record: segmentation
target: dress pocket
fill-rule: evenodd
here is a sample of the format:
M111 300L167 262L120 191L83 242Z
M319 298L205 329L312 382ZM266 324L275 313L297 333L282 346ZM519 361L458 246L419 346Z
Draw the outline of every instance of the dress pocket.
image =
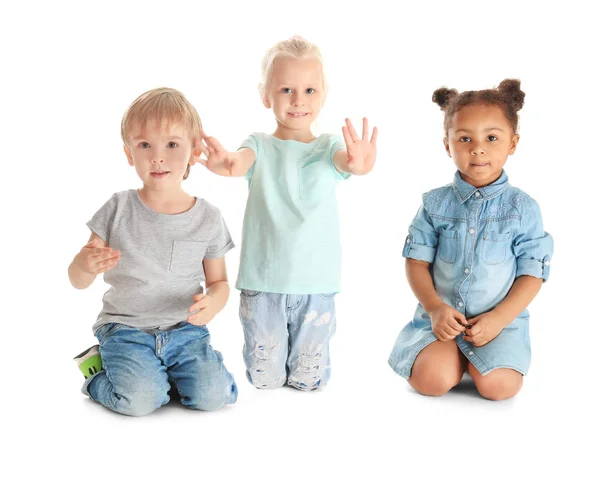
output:
M486 231L483 236L482 255L482 259L485 264L492 265L502 264L505 261L507 252L510 245L511 237L511 233L499 233L488 231Z
M438 241L437 256L443 261L447 263L454 263L456 260L458 248L458 231L455 230L441 229L440 234Z
M170 267L170 272L175 275L186 277L196 276L203 273L203 261L208 243L208 241L173 241L171 260Z

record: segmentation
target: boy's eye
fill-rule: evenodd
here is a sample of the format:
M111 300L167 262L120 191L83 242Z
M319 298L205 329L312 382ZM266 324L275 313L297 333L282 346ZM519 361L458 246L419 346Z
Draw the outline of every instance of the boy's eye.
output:
M140 148L145 149L150 147L150 144L149 143L144 141L145 142L141 142L139 145Z
M471 138L467 136L463 136L459 138L460 142L470 142Z
M292 89L290 88L283 88L281 89L282 93L283 93L287 94L292 92Z
M311 94L312 94L316 92L315 89L311 88L307 88L309 89L306 89L306 93Z
M489 141L495 141L499 139L494 135L489 135L488 138Z
M174 148L178 147L178 144L175 142L172 141L167 144L167 146L170 148Z

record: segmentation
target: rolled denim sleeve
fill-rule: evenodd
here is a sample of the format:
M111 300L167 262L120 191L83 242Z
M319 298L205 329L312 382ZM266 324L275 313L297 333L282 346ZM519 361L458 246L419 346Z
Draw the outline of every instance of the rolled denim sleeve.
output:
M548 278L550 273L550 265L553 252L553 239L551 235L544 231L542 221L541 213L537 202L531 200L522 212L521 229L517 236L514 238L513 249L514 254L517 259L517 268L516 277L527 275L541 279L545 282Z
M402 253L403 257L433 263L436 253L439 236L434 227L430 217L424 206L421 206L418 211L409 228L409 233L406 239L404 248Z

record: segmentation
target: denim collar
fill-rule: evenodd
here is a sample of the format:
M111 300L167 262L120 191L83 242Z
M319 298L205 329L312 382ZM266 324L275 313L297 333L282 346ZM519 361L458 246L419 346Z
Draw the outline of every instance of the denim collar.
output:
M453 189L461 205L477 192L481 194L475 196L477 199L480 195L482 199L491 199L502 193L508 186L508 176L503 169L501 176L496 181L489 185L479 188L477 188L466 182L462 179L458 170L457 170L455 174L453 183L452 184Z

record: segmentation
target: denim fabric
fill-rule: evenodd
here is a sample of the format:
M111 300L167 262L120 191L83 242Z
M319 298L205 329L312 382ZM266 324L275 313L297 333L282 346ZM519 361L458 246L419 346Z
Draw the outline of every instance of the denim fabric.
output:
M453 184L427 192L423 197L423 203L410 227L403 251L403 256L431 263L431 272L436 291L443 301L470 318L491 310L505 298L517 277L527 275L547 281L550 271L550 262L553 251L553 238L544 231L539 206L530 196L509 184L504 170L498 180L488 186L477 188L462 180L457 170ZM461 350L482 374L501 367L509 367L525 374L530 363L530 352L528 328L529 314L525 309L496 339L481 348L474 347L459 336L455 340ZM412 321L400 333L389 360L392 369L408 379L415 358L422 349L436 339L432 332L430 318L419 303Z
M93 399L111 410L127 415L140 416L151 412L169 401L168 393L172 384L178 390L183 405L189 408L201 410L216 410L227 404L234 404L237 398L237 387L231 375L225 368L221 354L210 346L210 336L206 326L197 326L183 322L175 328L165 331L157 330L151 333L121 324L111 323L102 326L96 333L99 343L104 370L85 381L82 391Z
M244 359L247 369L247 378L256 388L277 388L286 384L301 390L314 390L326 384L330 376L329 340L335 331L335 317L334 294L293 295L242 290L240 300L240 317L244 330L245 342L243 351Z

